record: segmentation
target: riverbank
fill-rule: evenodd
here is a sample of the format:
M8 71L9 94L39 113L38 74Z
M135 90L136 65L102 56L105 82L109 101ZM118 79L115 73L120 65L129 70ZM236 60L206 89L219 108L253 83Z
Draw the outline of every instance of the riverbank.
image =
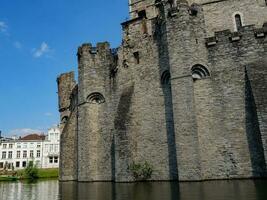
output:
M0 181L12 181L23 180L28 179L25 173L25 170L19 170L11 173L10 172L4 175L1 175L0 177ZM38 169L38 176L37 174L38 179L57 179L58 177L58 169L52 168L54 169Z

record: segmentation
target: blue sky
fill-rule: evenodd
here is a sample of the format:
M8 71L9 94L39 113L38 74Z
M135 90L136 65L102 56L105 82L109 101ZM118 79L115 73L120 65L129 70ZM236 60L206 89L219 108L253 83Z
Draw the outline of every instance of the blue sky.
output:
M61 73L69 71L77 71L77 61L76 54L78 46L86 42L90 42L94 44L99 41L109 41L112 47L118 46L121 42L121 28L120 23L124 21L128 16L128 0L114 0L110 1L88 0L0 0L0 77L0 129L3 135L23 135L33 132L46 131L49 127L58 123L59 116L57 109L57 91L56 78Z

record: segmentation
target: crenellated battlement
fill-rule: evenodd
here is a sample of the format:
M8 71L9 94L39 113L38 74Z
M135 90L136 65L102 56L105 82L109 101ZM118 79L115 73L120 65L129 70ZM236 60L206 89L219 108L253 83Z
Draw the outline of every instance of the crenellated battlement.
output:
M264 38L267 36L267 28L266 23L265 23L262 28L256 28L255 25L250 25L244 26L237 32L232 32L229 30L225 30L217 32L215 32L215 36L206 38L206 45L208 48L214 46L218 44L226 44L230 42L238 42L242 40L243 39L254 39L256 40Z
M107 42L99 42L101 43L96 43L98 44L94 47L91 43L85 43L81 45L78 49L77 56L80 57L84 55L94 54L98 54L98 53L110 51L110 44Z

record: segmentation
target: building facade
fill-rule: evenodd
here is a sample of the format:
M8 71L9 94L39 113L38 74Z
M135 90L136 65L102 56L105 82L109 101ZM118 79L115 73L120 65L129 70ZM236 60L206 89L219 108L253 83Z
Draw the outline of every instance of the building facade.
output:
M61 115L61 126L62 130L61 143L60 180L129 182L136 180L130 165L148 163L154 170L149 180L173 180L188 181L220 179L266 177L267 153L267 33L267 2L263 0L129 0L130 20L122 23L123 39L121 46L112 50L107 42L99 43L94 47L90 44L84 44L78 48L78 83L74 82L74 72L64 73L58 77L59 111Z
M31 160L35 163L38 168L58 168L59 162L59 145L60 133L59 128L50 128L47 136L38 134L31 134L21 138L2 138L0 141L0 170L6 169L7 170L11 170L22 169L26 167Z

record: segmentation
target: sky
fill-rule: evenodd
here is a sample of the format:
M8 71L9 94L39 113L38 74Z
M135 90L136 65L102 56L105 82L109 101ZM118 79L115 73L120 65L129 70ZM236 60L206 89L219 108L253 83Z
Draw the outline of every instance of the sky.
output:
M56 78L61 73L71 71L75 71L77 77L77 48L83 43L93 43L106 41L110 42L112 47L116 47L120 45L121 41L121 27L120 23L124 21L128 18L128 0L114 0L110 1L106 0L102 1L96 0L0 0L0 112L0 129L2 132L2 136L23 135L30 133L46 132L49 127L54 126L59 123L58 103Z

